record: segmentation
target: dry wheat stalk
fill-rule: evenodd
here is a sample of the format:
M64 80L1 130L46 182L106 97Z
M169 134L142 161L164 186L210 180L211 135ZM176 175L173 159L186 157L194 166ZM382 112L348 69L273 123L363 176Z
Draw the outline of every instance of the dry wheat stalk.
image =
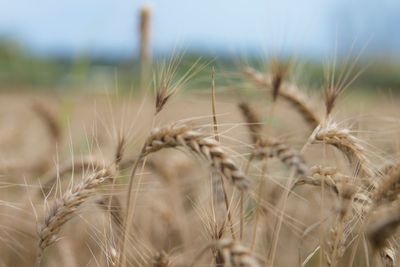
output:
M181 146L189 149L196 154L201 156L210 161L212 166L217 170L229 181L240 190L246 190L250 184L239 168L216 140L207 136L199 131L190 128L186 126L181 126L173 125L168 127L154 129L146 141L142 155L143 157L165 148L169 148Z
M373 165L367 157L366 154L366 150L360 139L359 139L351 134L349 129L345 128L339 128L337 124L333 122L328 122L325 127L318 126L314 133L311 137L311 143L323 143L331 145L339 149L346 156L350 163L354 167L358 168L359 164L361 176L374 177L375 173L372 167Z
M281 84L278 94L281 97L293 105L293 106L302 116L305 121L310 127L311 129L315 129L321 122L320 116L318 114L310 103L312 103L308 97L302 93L300 89L296 85L286 82ZM252 68L247 67L242 71L248 79L253 82L256 86L269 89L273 88L272 81L272 77L266 77Z
M81 204L83 204L88 198L94 194L96 188L109 182L113 177L108 169L104 169L93 173L85 177L76 185L69 190L68 190L59 198L55 202L51 209L47 213L44 221L38 232L39 240L38 246L39 250L37 258L37 266L40 266L42 255L45 249L55 242L57 241L57 236L63 226L74 214Z

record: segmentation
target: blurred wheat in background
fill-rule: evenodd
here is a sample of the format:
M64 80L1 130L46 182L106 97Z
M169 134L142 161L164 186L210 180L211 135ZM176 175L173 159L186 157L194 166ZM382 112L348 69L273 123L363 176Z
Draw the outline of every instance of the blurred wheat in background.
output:
M400 126L397 90L399 86L396 64L382 64L384 57L375 65L369 66L361 51L355 49L344 55L337 53L323 66L285 55L262 56L257 53L244 58L201 56L176 47L161 57L152 50L153 21L157 13L147 4L137 13L138 59L112 60L83 54L73 60L36 56L4 40L0 49L0 57L4 59L0 83L4 88L0 96L0 266L152 266L156 267L213 266L235 267L284 266L312 267L317 266L399 266L400 184L400 167L398 150Z

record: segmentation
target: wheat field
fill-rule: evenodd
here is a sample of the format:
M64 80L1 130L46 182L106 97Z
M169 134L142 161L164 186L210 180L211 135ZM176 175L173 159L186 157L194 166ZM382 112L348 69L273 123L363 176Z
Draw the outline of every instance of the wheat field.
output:
M180 60L174 60L154 70L154 82L134 94L113 88L107 94L55 93L8 93L0 96L0 193L0 266L223 266L227 267L286 266L398 266L399 245L397 227L400 223L398 140L400 129L396 99L388 91L362 92L353 90L351 82L357 75L348 68L342 72L331 71L325 82L313 90L297 83L292 77L288 66L273 59L265 72L244 64L232 75L236 79L227 86L220 87L214 78L226 75L222 70L215 70L206 64L195 64L183 74L177 75ZM197 90L190 83L200 69L209 73L209 88Z

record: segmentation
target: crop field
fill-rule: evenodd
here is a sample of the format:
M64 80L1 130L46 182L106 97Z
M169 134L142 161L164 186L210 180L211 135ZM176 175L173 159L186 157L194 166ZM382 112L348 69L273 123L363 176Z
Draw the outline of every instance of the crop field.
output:
M399 245L397 227L400 223L400 167L398 157L400 129L398 97L389 90L364 91L353 86L352 81L358 76L349 65L328 71L325 82L313 86L298 82L287 64L272 59L264 71L244 64L231 74L198 61L190 67L181 67L178 57L151 71L154 79L138 91L119 90L117 85L103 93L29 91L3 92L0 98L0 266L152 266L156 267L195 266L251 267L260 266L398 266ZM192 83L201 70L202 90ZM227 81L221 86L220 79Z

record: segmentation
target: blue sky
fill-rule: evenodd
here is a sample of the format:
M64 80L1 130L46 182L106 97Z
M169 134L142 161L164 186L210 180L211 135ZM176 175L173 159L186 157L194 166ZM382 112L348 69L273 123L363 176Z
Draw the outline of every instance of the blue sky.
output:
M400 0L308 0L304 1L284 0L275 1L257 0L204 0L200 1L182 0L135 1L117 0L0 0L0 35L11 37L19 41L34 52L43 54L60 53L74 54L87 53L105 53L131 55L136 53L138 44L137 34L138 28L137 16L141 6L150 5L153 11L152 36L152 46L155 51L168 51L176 47L181 47L209 52L242 53L248 50L259 49L267 53L289 53L293 55L303 54L320 56L331 54L337 39L337 46L345 51L350 50L351 44L356 43L356 51L366 44L368 49L375 52L400 53Z

